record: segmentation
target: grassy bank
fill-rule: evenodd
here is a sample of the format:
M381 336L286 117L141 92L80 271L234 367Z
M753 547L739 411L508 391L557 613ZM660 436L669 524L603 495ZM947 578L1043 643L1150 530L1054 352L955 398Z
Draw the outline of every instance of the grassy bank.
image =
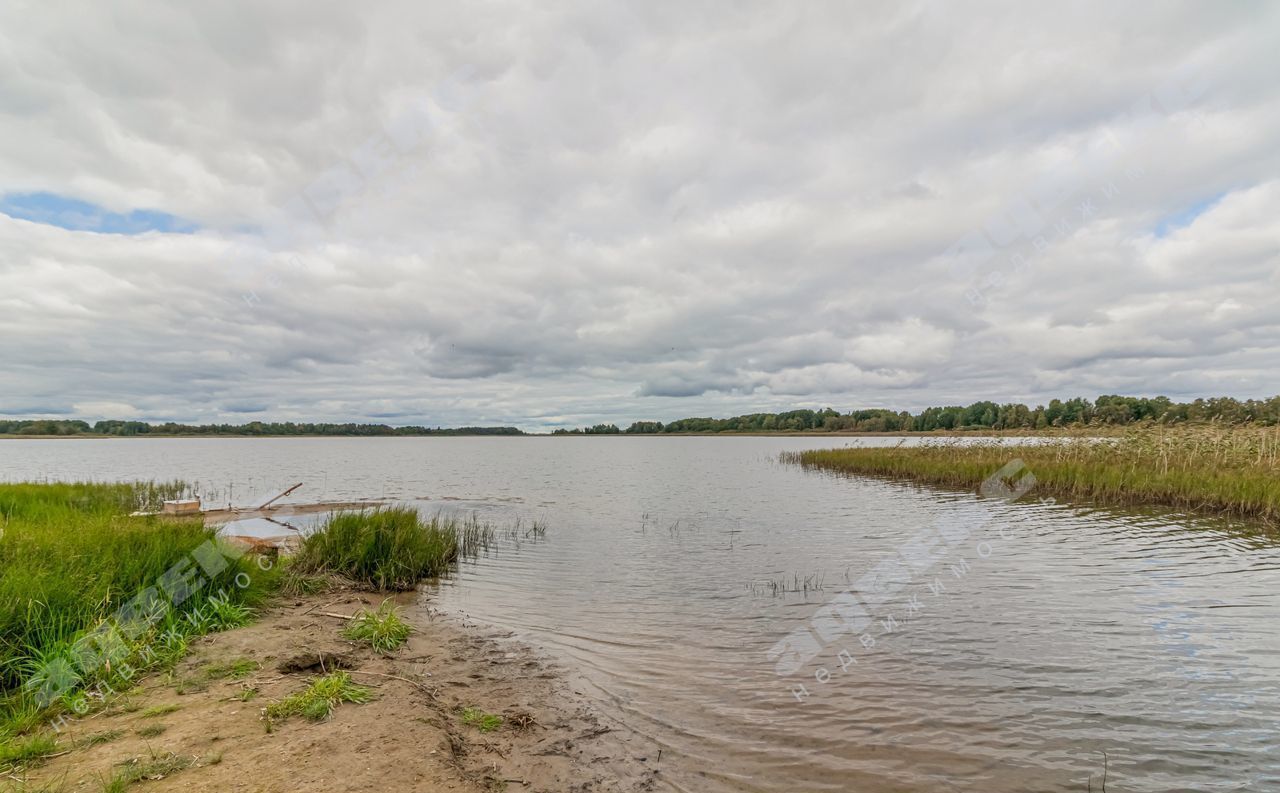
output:
M216 533L197 518L132 517L131 511L157 509L162 500L181 494L183 485L173 484L0 484L0 776L36 764L63 749L49 723L100 708L112 697L130 689L142 673L178 663L193 637L247 624L253 607L283 585L303 588L336 576L361 587L378 590L411 590L421 579L442 574L463 557L478 554L494 540L494 528L473 519L421 518L414 509L392 508L335 514L304 540L297 557L281 565L268 565L216 541ZM359 639L384 652L404 641L406 629L393 612L378 611L352 623Z
M1118 437L1095 439L1074 438L1040 445L1022 445L996 442L971 444L941 443L916 447L854 448L786 453L783 460L810 468L846 473L898 478L971 489L1014 457L1022 459L1037 479L1036 492L1117 505L1164 505L1188 510L1259 518L1272 524L1280 520L1280 427L1178 427L1148 426L1133 429Z
M182 484L0 484L0 770L32 762L53 751L54 737L41 729L46 720L91 709L102 700L102 691L128 689L135 672L172 662L183 655L190 637L247 622L250 606L264 596L272 577L245 559L214 551L214 532L200 520L129 516L136 509L152 509L183 490Z

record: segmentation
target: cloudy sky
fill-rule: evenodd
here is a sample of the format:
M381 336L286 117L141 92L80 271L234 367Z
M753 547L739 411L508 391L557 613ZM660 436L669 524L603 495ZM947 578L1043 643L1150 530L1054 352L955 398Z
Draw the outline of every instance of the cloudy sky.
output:
M70 4L8 1L0 20L0 415L192 421L369 420L398 424L513 424L529 429L805 407L919 407L985 398L1020 401L1102 393L1261 396L1280 392L1280 5L1265 2L1036 4L868 3L420 3L278 2Z

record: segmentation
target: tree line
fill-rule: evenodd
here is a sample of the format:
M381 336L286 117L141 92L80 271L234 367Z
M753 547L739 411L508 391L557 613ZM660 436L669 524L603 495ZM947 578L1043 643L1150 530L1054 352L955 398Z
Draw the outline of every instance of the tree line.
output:
M658 421L635 421L624 430L613 424L598 424L588 428L555 430L554 434L644 434L706 432L895 432L899 431L1041 429L1056 427L1127 424L1147 421L1168 423L1203 422L1280 424L1280 396L1260 400L1219 397L1179 403L1161 395L1155 398L1103 395L1092 401L1086 398L1057 399L1033 408L1024 404L981 401L965 406L930 407L916 413L886 409L864 409L842 413L830 408L819 410L796 410L779 413L755 413L721 419L700 417L687 418L665 423Z
M1054 427L1127 424L1147 421L1167 423L1202 422L1280 424L1280 396L1256 400L1221 397L1179 403L1163 396L1150 398L1103 394L1093 401L1086 398L1057 399L1033 408L1024 404L981 401L965 406L929 407L917 413L876 408L841 413L833 409L756 413L726 418L693 417L669 422L636 420L624 430L611 423L575 429L555 429L555 435L648 434L723 432L893 432L897 431L1043 429ZM113 420L90 423L80 420L48 419L0 420L0 434L65 436L86 435L129 436L161 435L170 436L407 436L524 435L515 427L466 427L450 428L414 426L395 427L383 424L263 422L194 425Z
M393 427L385 424L334 423L254 422L242 425L224 424L189 425L174 423L153 424L137 421L105 420L90 425L87 421L53 419L0 420L0 434L71 436L79 435L136 436L156 435L175 436L191 435L260 436L355 436L359 437L398 436L523 435L522 431L514 427L485 427L431 428L416 426Z

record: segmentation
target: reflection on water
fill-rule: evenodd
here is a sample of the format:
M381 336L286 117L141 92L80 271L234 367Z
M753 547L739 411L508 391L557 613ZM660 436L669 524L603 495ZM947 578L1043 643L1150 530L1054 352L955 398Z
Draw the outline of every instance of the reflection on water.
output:
M1006 504L902 484L808 472L776 463L778 451L849 443L845 438L473 438L6 441L0 444L0 478L184 478L247 505L280 483L308 482L293 501L390 497L434 509L465 509L500 524L544 518L552 527L542 542L511 539L434 590L443 607L511 630L564 660L602 707L662 747L665 784L687 791L1055 791L1100 789L1105 752L1111 791L1280 790L1276 716L1280 709L1280 552L1273 538L1221 522L1064 507L1035 500ZM937 528L929 562L915 565L860 632L833 633L813 661L783 677L769 652L850 587L866 594L866 574L932 529Z

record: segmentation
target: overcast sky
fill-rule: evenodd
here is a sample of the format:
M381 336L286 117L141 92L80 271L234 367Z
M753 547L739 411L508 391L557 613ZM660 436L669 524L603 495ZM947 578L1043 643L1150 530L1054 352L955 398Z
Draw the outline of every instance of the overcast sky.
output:
M919 407L986 399L1029 402L1100 393L1261 396L1280 392L1280 3L629 3L57 3L8 1L0 17L0 415L192 421L367 420L397 424L512 424L527 429L808 407Z

